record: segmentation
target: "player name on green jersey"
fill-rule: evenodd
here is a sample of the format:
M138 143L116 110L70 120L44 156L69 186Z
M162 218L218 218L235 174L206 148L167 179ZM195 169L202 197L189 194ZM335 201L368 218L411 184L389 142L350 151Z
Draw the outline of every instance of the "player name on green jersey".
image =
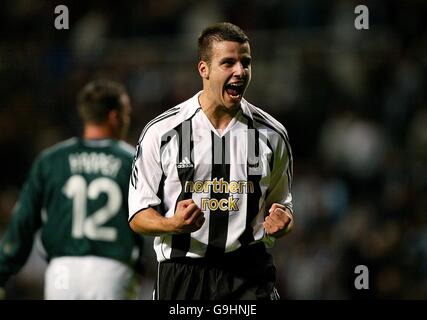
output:
M83 152L81 153L73 153L69 155L69 159L70 171L74 174L79 174L83 173L88 174L100 174L105 176L109 176L115 178L117 174L121 167L122 163L121 159L114 156L110 154L108 155L102 152Z
M21 194L20 200L13 213L19 218L13 219L9 234L0 251L0 282L14 272L10 269L2 269L2 259L17 261L22 265L26 260L17 260L16 256L31 249L33 242L31 236L19 236L20 231L32 236L40 228L41 243L48 259L66 256L80 256L95 255L99 257L111 258L130 264L134 262L139 250L140 238L130 230L127 219L128 208L127 203L129 178L131 169L134 148L124 142L111 139L101 139L87 140L79 138L71 138L47 149L35 160Z

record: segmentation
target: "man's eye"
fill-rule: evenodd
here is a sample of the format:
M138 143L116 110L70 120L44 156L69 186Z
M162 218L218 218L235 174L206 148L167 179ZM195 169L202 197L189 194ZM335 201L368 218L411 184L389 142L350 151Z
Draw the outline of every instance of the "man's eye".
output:
M251 65L251 61L249 60L243 60L242 62L242 66L245 68L247 68Z

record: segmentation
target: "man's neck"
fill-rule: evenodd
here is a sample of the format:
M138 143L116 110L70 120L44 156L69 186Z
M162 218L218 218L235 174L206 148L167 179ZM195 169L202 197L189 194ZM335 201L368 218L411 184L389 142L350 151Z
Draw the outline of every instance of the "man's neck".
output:
M102 125L86 125L84 129L83 136L84 139L101 139L114 138L112 132L110 128Z
M230 109L220 105L215 104L209 101L206 96L202 93L199 97L199 103L203 111L215 129L225 130L231 121L240 109L240 107Z

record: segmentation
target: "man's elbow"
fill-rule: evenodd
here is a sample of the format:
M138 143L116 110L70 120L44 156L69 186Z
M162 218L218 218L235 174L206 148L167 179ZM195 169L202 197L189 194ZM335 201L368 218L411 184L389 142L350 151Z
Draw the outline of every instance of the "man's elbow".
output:
M144 233L144 230L142 226L141 227L140 215L141 211L135 214L129 222L129 225L132 230L136 233L140 234Z
M149 219L146 214L144 209L135 214L129 222L130 227L135 233L143 235L156 235L152 231L150 226Z
M129 224L130 228L136 233L140 233L138 225L135 220L136 220L135 217L129 222Z

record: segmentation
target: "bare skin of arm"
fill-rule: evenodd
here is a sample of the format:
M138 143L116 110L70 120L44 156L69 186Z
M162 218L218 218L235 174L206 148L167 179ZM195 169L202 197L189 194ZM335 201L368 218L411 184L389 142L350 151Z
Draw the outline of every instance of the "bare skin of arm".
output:
M191 198L186 200L183 200L178 203L175 213L172 217L165 217L153 208L149 208L139 211L130 222L130 226L134 232L141 234L157 236L164 234L177 234L190 233L199 230L202 226L205 220L203 213Z

